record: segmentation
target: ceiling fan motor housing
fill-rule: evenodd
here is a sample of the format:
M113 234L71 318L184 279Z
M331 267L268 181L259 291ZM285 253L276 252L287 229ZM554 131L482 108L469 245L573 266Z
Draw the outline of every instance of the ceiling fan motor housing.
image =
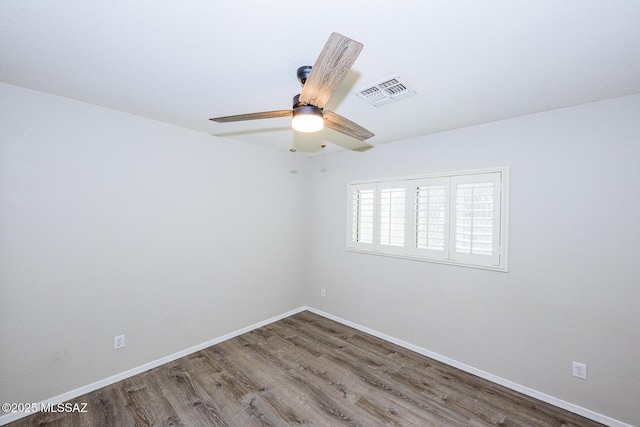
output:
M297 69L297 78L301 84L302 85L304 85L307 79L311 72L312 66L306 65L307 66L302 66Z
M311 105L304 104L299 101L300 94L293 96L293 107L292 105L293 112L293 116L300 115L318 115L322 116L323 110L315 106Z
M322 116L322 110L317 107L310 105L301 105L297 107L294 107L293 112L293 116L300 115L317 115Z
M293 97L292 108L294 111L298 108L303 107L311 107L315 110L307 109L307 113L311 113L313 111L318 110L316 111L322 112L322 109L312 105L305 104L299 101L300 94L298 94Z

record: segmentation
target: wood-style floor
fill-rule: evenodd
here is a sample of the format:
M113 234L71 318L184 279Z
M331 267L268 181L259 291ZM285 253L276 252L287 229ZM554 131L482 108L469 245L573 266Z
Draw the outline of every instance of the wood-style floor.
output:
M515 392L356 330L309 312L302 312L167 364L77 398L71 402L87 402L87 413L37 413L8 425L12 427L35 426L282 426L296 425L333 426L601 426L595 422Z

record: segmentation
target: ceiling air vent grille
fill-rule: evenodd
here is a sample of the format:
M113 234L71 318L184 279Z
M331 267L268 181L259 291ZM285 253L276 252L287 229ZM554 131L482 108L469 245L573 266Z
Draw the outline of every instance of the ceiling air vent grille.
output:
M408 96L415 95L415 92L402 82L399 76L395 75L363 88L355 92L356 95L376 107L390 103L397 100Z

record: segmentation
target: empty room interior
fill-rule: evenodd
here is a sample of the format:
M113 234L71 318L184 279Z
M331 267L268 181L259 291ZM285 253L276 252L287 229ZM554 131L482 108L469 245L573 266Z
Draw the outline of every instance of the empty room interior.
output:
M5 0L0 3L0 399L0 425L429 425L640 425L640 2L628 1L375 1L99 2ZM509 392L523 399L512 412L496 402ZM158 385L155 398L138 399L152 389L132 388L144 380ZM279 383L251 387L243 378L266 382L281 375ZM314 119L321 129L302 129ZM197 391L191 398L178 384ZM83 409L64 402L89 402ZM302 382L312 392L297 391Z

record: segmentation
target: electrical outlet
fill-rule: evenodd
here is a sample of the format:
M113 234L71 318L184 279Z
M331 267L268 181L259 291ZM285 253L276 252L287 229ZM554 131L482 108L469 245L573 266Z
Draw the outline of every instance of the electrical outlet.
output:
M125 345L125 335L120 335L115 337L114 338L113 349L116 350L124 347Z
M573 376L583 379L587 380L587 365L582 363L576 362L574 361L572 364L572 372Z
M321 297L325 297L326 296L326 292L325 289L321 289L321 292L320 293Z

